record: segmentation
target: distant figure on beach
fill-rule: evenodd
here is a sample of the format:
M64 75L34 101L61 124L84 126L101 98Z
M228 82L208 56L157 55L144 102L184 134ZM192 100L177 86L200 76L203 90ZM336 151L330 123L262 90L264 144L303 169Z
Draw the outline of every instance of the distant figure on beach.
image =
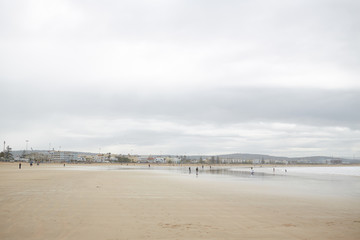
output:
M21 169L21 163L19 163L19 169Z
M150 164L148 166L150 169Z
M287 173L287 169L285 169L285 173Z
M191 167L189 167L189 174L191 174Z
M32 160L30 163L30 166L34 165L33 164Z
M204 169L204 165L202 165L202 169Z
M63 165L65 168L65 163Z
M273 172L275 172L275 168L273 168Z
M197 166L196 169L196 175L198 175L199 170Z
M252 166L251 169L251 175L254 175L254 170Z
M210 168L211 170L211 166L210 164Z

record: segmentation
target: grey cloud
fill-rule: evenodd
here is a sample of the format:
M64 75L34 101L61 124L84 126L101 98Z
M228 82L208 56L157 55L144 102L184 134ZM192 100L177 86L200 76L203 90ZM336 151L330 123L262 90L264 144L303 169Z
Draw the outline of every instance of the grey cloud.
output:
M356 110L360 103L360 95L358 90L325 90L303 89L239 88L222 88L216 89L210 88L181 90L172 92L158 90L149 92L133 89L107 89L103 91L80 89L43 87L39 86L31 90L31 84L23 84L26 86L22 89L17 86L7 90L7 94L2 94L2 101L8 102L4 107L4 111L13 113L4 118L26 118L45 119L59 115L93 117L109 119L134 118L154 119L184 122L193 122L217 124L231 124L255 121L286 122L313 125L341 126L359 129L360 113Z
M103 114L107 116L117 116L153 118L162 118L174 121L206 122L218 124L225 123L233 123L253 121L269 121L290 122L313 125L322 125L354 127L359 128L360 113L356 110L360 103L359 91L312 90L306 89L299 90L285 89L242 89L204 89L204 91L174 92L168 93L159 91L146 96L140 96L120 93L109 97L101 95L92 99L88 97L77 103L73 102L63 108L74 110L73 114L79 111L91 115ZM83 103L89 104L87 108ZM77 106L76 109L70 105Z
M323 148L342 144L333 141L337 134L336 130L328 129L330 137L326 136L326 127L338 127L349 129L350 133L341 133L343 145L351 145L356 153L360 118L359 108L360 104L358 77L360 59L358 1L283 1L157 1L151 3L147 1L97 1L45 2L6 1L0 2L0 55L1 117L0 132L3 137L24 138L26 134L38 133L43 138L50 137L42 142L64 142L77 148L97 149L100 141L104 146L129 144L168 149L174 152L210 152L216 149L233 151L246 142L248 151L257 151L261 144L266 151L280 150L282 144L289 152L298 145L309 149L314 145ZM296 124L295 130L274 130L269 126L269 133L257 126L258 122ZM260 132L261 137L228 133L239 125L243 131L247 124ZM174 124L168 129L151 128L145 121L165 122ZM193 131L200 125L214 134ZM124 119L139 123L134 125L120 126ZM308 133L308 129L322 129L320 134ZM292 143L286 146L279 136ZM93 127L87 120L96 122ZM114 131L106 128L107 123ZM299 125L310 128L303 130Z

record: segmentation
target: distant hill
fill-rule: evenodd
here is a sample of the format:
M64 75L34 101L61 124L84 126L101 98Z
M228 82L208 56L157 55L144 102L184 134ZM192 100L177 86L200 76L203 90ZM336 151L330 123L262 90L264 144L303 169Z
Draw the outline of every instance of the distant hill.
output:
M285 160L291 162L302 162L307 163L305 162L319 163L323 163L327 160L341 160L342 162L355 163L360 163L360 159L337 158L335 158L327 156L318 156L298 157L284 157L267 155L257 154L239 153L235 153L233 154L217 155L221 158L229 159L233 158L235 159L252 160L256 159L261 160Z

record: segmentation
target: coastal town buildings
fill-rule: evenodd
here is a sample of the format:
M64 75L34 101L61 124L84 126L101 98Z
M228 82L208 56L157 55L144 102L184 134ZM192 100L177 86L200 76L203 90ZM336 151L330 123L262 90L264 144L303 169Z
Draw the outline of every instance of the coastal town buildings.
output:
M77 162L82 158L79 158L79 154L75 152L65 151L53 151L49 154L51 155L51 160L54 162Z

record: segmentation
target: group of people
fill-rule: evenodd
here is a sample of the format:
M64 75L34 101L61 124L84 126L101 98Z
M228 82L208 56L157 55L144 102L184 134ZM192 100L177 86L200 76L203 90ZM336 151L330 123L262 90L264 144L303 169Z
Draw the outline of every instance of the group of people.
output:
M196 170L196 175L200 174L199 173L199 167L196 167L195 172ZM189 174L191 174L191 167L189 167ZM204 169L204 165L202 165L202 169ZM211 169L211 166L208 167Z
M196 167L196 175L198 175L199 171L198 167ZM191 167L189 167L189 174L191 174Z
M34 162L30 161L30 167L32 167L33 163ZM19 163L19 169L21 169L22 165L23 164ZM36 164L39 165L39 163Z
M20 170L22 166L21 161L18 166L19 166L19 168ZM34 166L33 165L33 163L31 160L30 162L30 167ZM39 162L37 162L37 165L39 165ZM65 164L64 165L65 167Z

